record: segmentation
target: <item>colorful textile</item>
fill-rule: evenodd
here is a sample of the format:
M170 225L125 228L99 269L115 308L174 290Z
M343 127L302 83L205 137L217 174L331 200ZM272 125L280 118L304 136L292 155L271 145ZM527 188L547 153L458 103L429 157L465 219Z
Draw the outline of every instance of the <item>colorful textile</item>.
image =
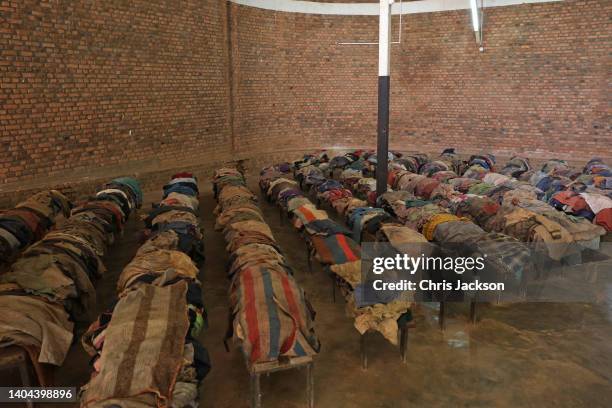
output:
M452 214L443 213L441 214L437 214L431 217L428 222L424 225L423 230L423 236L429 241L433 241L435 231L438 225L446 222L457 221L470 221L465 218L462 219Z
M250 364L277 360L282 356L291 357L313 355L317 352L319 345L313 330L311 312L306 308L303 293L291 276L277 269L262 267L245 268L235 277L230 290L230 299L233 316L234 331Z
M337 234L326 237L316 236L311 237L311 242L314 249L317 260L323 264L330 265L339 264L356 261L361 258L359 245L354 240L341 234Z
M299 219L303 225L307 224L315 220L321 220L329 218L325 211L319 210L312 204L306 204L297 208L293 211L293 215Z

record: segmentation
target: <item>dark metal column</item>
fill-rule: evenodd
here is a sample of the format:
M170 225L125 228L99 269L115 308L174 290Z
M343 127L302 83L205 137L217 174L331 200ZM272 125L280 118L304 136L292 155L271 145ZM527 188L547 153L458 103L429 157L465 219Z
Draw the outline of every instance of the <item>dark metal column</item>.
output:
M389 134L389 104L390 80L390 76L379 76L378 81L378 114L377 137L377 157L376 178L377 182L376 186L377 196L386 193L388 173L388 156Z
M388 163L389 127L389 107L390 85L390 46L391 6L395 0L380 0L379 27L379 48L378 113L377 138L377 149L376 186L377 196L386 192L387 185Z

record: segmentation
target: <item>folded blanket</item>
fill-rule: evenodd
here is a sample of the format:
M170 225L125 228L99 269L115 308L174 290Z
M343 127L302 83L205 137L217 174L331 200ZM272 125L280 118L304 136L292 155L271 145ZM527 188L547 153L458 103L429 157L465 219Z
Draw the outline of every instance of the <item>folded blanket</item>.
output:
M323 237L315 235L311 239L313 249L314 249L317 260L323 264L333 265L356 261L360 259L361 257L359 245L352 239L341 234L337 234L327 237Z

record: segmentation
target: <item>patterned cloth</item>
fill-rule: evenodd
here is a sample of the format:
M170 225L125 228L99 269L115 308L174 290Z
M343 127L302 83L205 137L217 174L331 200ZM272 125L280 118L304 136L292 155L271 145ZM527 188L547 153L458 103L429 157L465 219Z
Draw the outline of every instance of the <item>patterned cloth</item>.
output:
M358 261L361 257L359 245L356 242L342 234L337 234L326 237L316 236L311 237L311 244L314 250L316 259L323 264L329 265L342 264L348 262Z

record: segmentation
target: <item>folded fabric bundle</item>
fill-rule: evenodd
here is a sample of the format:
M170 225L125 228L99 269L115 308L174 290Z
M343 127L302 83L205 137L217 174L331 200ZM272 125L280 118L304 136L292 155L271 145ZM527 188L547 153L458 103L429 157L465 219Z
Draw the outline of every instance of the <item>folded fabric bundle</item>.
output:
M393 203L398 202L396 201L404 202L408 200L414 199L414 195L412 193L405 191L388 191L377 198L377 205L382 208L388 213L395 216L393 209Z
M325 211L319 210L312 204L306 204L296 208L293 212L293 216L302 224L300 225L305 225L312 221L319 220L327 219L329 217Z
M160 249L147 247L144 251L142 247L132 260L123 270L117 282L117 292L121 293L130 288L131 284L135 282L143 275L147 275L160 276L170 269L172 269L175 276L179 276L184 280L194 280L197 278L198 270L190 257L182 252L176 250Z
M365 225L368 221L373 219L384 214L385 212L382 208L366 207L360 207L352 210L348 215L348 222L349 226L352 230L351 238L357 242L361 242L362 231Z
M326 191L331 190L343 189L343 187L341 183L335 180L327 180L322 183L316 187L318 193L322 193Z
M173 177L163 188L163 198L166 198L170 193L175 192L191 196L198 196L199 192L197 179L193 176L189 177Z
M22 250L43 237L55 223L57 216L62 215L68 218L72 204L63 194L56 190L49 190L35 194L26 200L20 203L13 209L0 212L0 264L10 261Z
M588 161L583 170L583 174L596 175L607 177L612 177L612 169L599 158L594 158Z
M476 179L464 177L461 177L448 180L448 183L453 186L456 191L463 193L467 193L473 185L479 184L482 182Z
M605 208L598 213L593 220L594 224L598 225L604 228L608 233L612 231L612 208Z
M342 234L347 236L351 236L351 231L345 227L330 219L325 219L321 220L315 220L305 225L306 232L310 235L315 235L328 236L338 234Z
M282 178L275 180L269 184L267 191L267 197L274 197L274 199L277 199L280 192L284 190L297 188L298 184L295 180L291 180L286 178Z
M310 238L315 254L316 259L323 264L329 265L340 264L348 262L352 262L360 259L360 250L358 244L350 238L342 234L336 234L327 237L313 236Z
M223 168L216 171L214 175L215 183L213 187L214 194L216 199L218 192L226 186L240 186L244 185L245 180L243 174L234 168Z
M457 204L454 209L454 213L459 216L468 216L477 224L484 227L487 231L491 229L486 226L493 222L493 218L495 218L501 206L495 201L487 197L471 196Z
M471 248L475 254L486 257L485 261L489 266L493 266L496 272L507 279L511 279L518 283L522 281L523 277L527 275L527 272L531 272L532 264L531 260L532 254L529 248L515 238L504 234L494 233L489 233L482 235L473 237L466 240L464 245Z
M414 202L409 200L405 203L399 202L395 203L394 211L400 221L406 225L418 231L422 231L423 227L434 215L442 213L449 213L449 211L441 207L436 204L419 201ZM412 203L420 205L411 206Z
M523 174L527 172L531 169L530 164L528 159L523 157L517 156L512 157L500 171L501 174L511 177L515 178L519 178Z
M570 214L583 217L592 221L596 214L592 211L584 197L580 194L570 190L565 191L562 191L555 194L550 198L549 203L552 207Z
M480 165L472 165L466 170L462 176L462 177L475 179L478 180L482 180L486 174L489 170L486 168Z
M280 206L286 208L288 205L289 200L296 198L303 197L303 193L299 189L295 188L286 188L279 193L277 197L277 201Z
M409 315L410 301L399 301L393 297L382 300L388 304L363 303L361 276L361 257L359 245L346 235L351 233L330 219L325 211L317 210L315 206L304 199L303 204L310 211L321 211L320 215L321 219L314 219L305 224L306 239L315 258L322 264L328 266L347 301L348 312L355 318L355 328L362 334L369 330L376 330L383 334L387 340L393 344L397 344L398 336L398 322L405 316ZM336 211L348 219L353 216L354 222L374 234L387 219L389 215L379 209L368 208L364 210L360 208L368 206L365 201L351 197L346 193L335 194L342 189L326 187L336 185L323 178L319 184L324 186L325 192L317 195L326 200ZM296 227L301 227L300 217L296 217ZM359 178L352 187L357 189L358 182L365 178ZM362 185L367 185L371 183L371 179L367 179ZM341 177L342 171L334 172L337 177Z
M424 154L414 154L410 155L405 155L393 161L404 166L407 171L413 173L419 173L422 166L429 162L429 157Z
M377 231L377 242L387 242L401 254L408 254L414 257L417 257L423 255L429 255L431 252L431 247L428 240L423 235L408 227L400 224L392 223L386 223Z
M125 221L132 211L139 205L138 181L128 178L114 180L102 187L103 193L79 205L69 214L71 204L61 193L54 191L39 193L17 207L21 210L33 209L43 217L54 217L61 212L66 216L71 215L62 224L25 250L7 272L0 275L0 306L5 313L0 320L0 346L17 345L26 348L33 362L61 365L65 358L72 340L73 321L90 321L96 304L94 282L105 274L106 270L101 258L122 228Z
M492 184L496 186L509 182L511 180L508 176L498 173L490 172L484 175L483 182L485 183Z
M429 241L433 241L435 232L438 226L445 223L452 222L459 222L464 221L469 222L469 219L465 218L460 218L452 214L445 213L441 213L432 216L423 227L423 236Z
M448 171L452 171L452 166L446 162L442 160L437 160L426 163L422 166L418 172L429 177L438 172Z
M340 199L349 198L353 196L350 190L344 188L338 189L328 190L322 193L318 193L318 197L330 203L331 205L335 201Z
M89 327L82 340L83 346L92 357L93 369L91 379L81 390L81 405L94 407L121 406L196 406L199 384L211 367L207 352L195 339L206 323L206 318L196 262L203 262L202 231L195 211L198 207L197 195L180 196L177 192L168 193L168 186L197 184L191 173L183 172L175 175L164 188L163 200L146 217L145 242L119 276L117 286L119 300L113 308L104 313ZM144 363L142 357L151 359Z
M449 171L440 171L432 174L432 178L440 182L447 182L450 180L458 177L457 173L451 170L447 170Z
M495 159L494 155L490 154L484 155L472 155L468 161L467 165L471 168L471 167L478 166L482 168L488 172L490 171L494 171Z
M224 229L226 225L236 222L250 220L258 220L264 222L263 217L257 207L249 203L248 205L238 206L228 208L219 215L216 220L215 229L219 231Z
M558 159L550 159L544 163L541 169L542 173L555 174L562 175L570 169L570 167L567 161Z
M426 178L419 180L416 184L414 191L415 195L424 199L429 199L434 189L440 185L440 182L434 179L430 178Z

